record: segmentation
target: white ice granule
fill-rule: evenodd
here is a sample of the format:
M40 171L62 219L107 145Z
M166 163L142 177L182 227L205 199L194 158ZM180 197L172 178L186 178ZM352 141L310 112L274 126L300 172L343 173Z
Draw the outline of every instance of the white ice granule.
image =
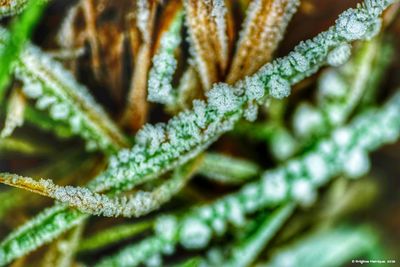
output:
M291 190L291 194L292 198L298 202L303 206L307 207L314 203L316 199L317 196L314 188L310 181L306 179L298 179L293 182Z
M28 80L24 81L23 91L28 97L33 98L37 98L41 96L43 92L43 89L42 84L36 81L31 80Z
M236 95L235 97L233 90L226 84L221 83L214 85L212 89L208 92L207 93L208 105L216 109L220 114L224 114L228 112L231 112L239 108L239 103L240 105L239 99Z
M335 130L332 135L333 139L334 142L339 146L344 147L342 146L347 146L350 144L352 136L350 130L347 128L342 127Z
M173 216L164 215L157 218L155 225L155 232L160 236L168 240L172 240L176 234L177 232L177 219Z
M263 175L262 186L262 190L263 198L269 199L273 202L277 202L281 201L287 196L288 188L287 182L286 182L284 174L285 173L277 172L268 172Z
M51 117L57 120L62 120L67 118L69 114L69 108L67 104L61 103L56 103L52 105L50 109L50 113Z
M296 141L290 133L285 130L278 132L272 136L271 142L270 147L271 145L271 150L273 154L277 159L282 160L289 158L295 151L297 147L297 145Z
M327 63L332 66L335 67L341 66L342 65L348 61L351 55L351 45L347 43L343 43L335 48L331 51L329 53L327 57Z
M296 70L300 72L304 72L308 70L310 66L310 64L308 60L301 54L297 52L292 52L288 54L288 59L291 64Z
M346 83L343 78L337 71L333 69L329 69L321 74L321 75L318 82L318 97L320 101L325 101L330 98L336 98L344 96L347 92L347 87Z
M234 225L239 226L243 225L245 221L245 219L241 205L237 199L235 198L230 198L228 201L229 208L228 217L229 219Z
M363 38L364 36L367 32L367 26L364 22L359 19L358 15L353 12L349 10L345 12L340 15L336 22L337 24L336 28L338 33L342 36L348 41L352 41L358 39Z
M180 241L183 246L188 249L199 249L205 247L211 239L212 233L210 227L203 222L198 219L192 218L187 218L183 223L180 232Z
M349 178L359 178L366 174L369 171L370 167L370 162L368 156L366 152L360 149L352 149L348 154L347 160L343 163L344 165L344 174Z
M45 96L40 97L36 103L36 107L39 109L43 109L42 110L47 108L56 102L58 100L53 96L49 96L43 95Z
M329 167L323 157L323 156L316 153L315 153L308 155L305 159L305 165L308 172L310 176L311 181L317 185L319 186L323 184L328 180L329 176L328 169Z
M307 103L302 103L296 110L293 119L293 126L296 132L299 136L304 137L308 136L320 127L323 123L323 118L321 113L316 108L311 105Z
M273 75L270 79L267 84L267 88L269 89L269 93L271 97L279 99L282 99L286 97L290 94L291 87L289 82L285 79L277 75Z

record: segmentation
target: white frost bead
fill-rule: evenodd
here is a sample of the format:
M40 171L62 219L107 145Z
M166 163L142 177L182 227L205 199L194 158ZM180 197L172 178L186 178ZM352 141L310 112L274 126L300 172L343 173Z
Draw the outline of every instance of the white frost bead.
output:
M282 99L286 97L290 94L291 88L290 84L288 81L277 75L275 75L271 77L272 78L268 81L267 88L269 89L269 93L271 97L279 99Z
M369 172L370 166L370 162L368 156L366 152L360 149L355 149L351 151L350 151L348 155L347 161L344 164L344 174L349 178L358 178L364 175Z
M332 66L335 67L341 66L342 65L348 61L351 55L351 47L349 44L345 43L344 43L335 48L331 51L329 53L327 57L327 63Z
M210 240L212 235L210 227L203 222L197 219L190 218L184 221L180 234L180 241L183 246L188 249L198 249L202 248L206 246Z

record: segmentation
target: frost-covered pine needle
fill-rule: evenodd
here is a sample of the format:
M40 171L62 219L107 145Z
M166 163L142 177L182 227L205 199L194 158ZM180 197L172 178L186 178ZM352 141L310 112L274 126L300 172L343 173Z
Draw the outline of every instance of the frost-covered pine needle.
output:
M118 128L112 121L106 113L90 94L86 88L78 83L69 71L65 69L62 65L33 45L28 45L21 54L16 65L16 75L23 83L23 92L29 98L36 100L36 107L41 110L48 110L53 119L67 123L73 133L79 135L86 140L88 149L99 149L108 152L114 152L127 144L125 138ZM2 40L5 34L1 34ZM1 33L6 33L4 29Z
M283 126L275 126L272 132L273 137L266 141L271 144L271 150L277 158L286 159L301 149L310 145L310 143L315 143L315 139L325 136L334 128L344 124L360 102L364 94L368 90L376 90L371 87L377 87L380 77L372 77L368 74L374 69L378 69L385 68L386 65L374 66L374 61L380 57L380 52L383 48L379 36L374 39L357 44L357 49L352 59L339 68L330 68L324 71L320 76L318 80L317 105L306 102L298 104L293 116L293 124L294 136ZM294 149L285 149L286 147Z
M183 21L183 13L181 10L177 10L172 20L171 24L168 28L162 35L158 50L155 56L153 56L153 66L149 73L148 88L148 101L170 105L174 105L176 101L176 94L172 86L172 81L173 75L177 66L177 62L175 58L175 53L177 48L181 42L181 29Z
M329 139L322 140L314 149L298 158L292 159L276 169L266 171L260 180L246 185L240 191L224 197L211 204L200 206L180 219L169 215L155 224L155 235L144 240L139 243L128 246L112 256L106 257L95 266L137 266L146 259L156 255L166 254L179 243L186 249L201 249L208 245L214 235L221 236L226 232L228 223L235 225L243 225L247 215L269 207L274 207L288 201L293 201L302 205L310 205L315 201L317 189L328 182L332 178L342 174L349 175L349 172L357 175L352 178L359 177L364 174L369 164L362 159L367 158L367 153L384 144L395 142L399 138L400 132L400 93L398 92L382 109L372 109L356 117L349 126L336 129Z
M293 118L293 127L295 135L300 139L300 143L306 146L316 137L326 136L333 128L343 125L360 102L367 89L373 84L378 85L374 80L379 80L379 77L370 77L370 73L374 67L374 61L379 57L382 44L381 45L378 37L372 40L358 44L359 48L352 59L344 65L339 68L331 68L323 72L318 80L317 105L309 103L300 103L296 109ZM283 143L278 143L278 148ZM379 68L385 68L385 66L379 66Z
M56 199L60 202L77 209L85 213L110 217L116 217L120 216L129 217L138 217L146 214L158 208L163 204L171 199L185 184L197 167L198 162L192 162L176 169L173 174L172 178L150 192L144 191L138 191L131 196L115 197L109 197L103 194L94 193L88 189L83 187L63 186L59 186L55 184L50 180L41 179L37 181L28 177L24 177L12 174L0 174L0 182L21 188Z

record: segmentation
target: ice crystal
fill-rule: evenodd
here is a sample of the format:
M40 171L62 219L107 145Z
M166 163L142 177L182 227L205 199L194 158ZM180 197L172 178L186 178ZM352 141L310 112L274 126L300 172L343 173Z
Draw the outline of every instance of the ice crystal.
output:
M283 129L281 130L277 129L276 133L272 135L271 141L271 145L270 143L272 153L277 159L282 160L286 159L294 153L297 147L297 143L293 136L287 131Z
M208 103L211 108L215 109L219 114L223 114L234 111L238 109L240 104L239 99L228 85L221 83L220 83L216 85L207 93Z
M260 78L256 76L252 76L254 77L246 77L243 81L239 82L238 88L239 86L239 88L243 87L243 89L248 100L249 101L254 101L258 102L262 100L265 95L265 91L264 86Z
M289 81L279 76L275 75L271 77L271 78L268 82L267 86L269 90L269 94L273 97L279 99L281 99L287 97L290 93L291 87Z

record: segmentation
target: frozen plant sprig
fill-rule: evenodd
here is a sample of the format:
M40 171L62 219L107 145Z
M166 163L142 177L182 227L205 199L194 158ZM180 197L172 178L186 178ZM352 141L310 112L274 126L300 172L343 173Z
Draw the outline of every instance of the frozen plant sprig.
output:
M372 83L369 74L373 67L373 62L379 55L380 46L379 39L375 38L373 40L359 44L359 48L351 61L339 68L326 70L320 77L318 87L318 107L307 103L301 103L295 112L293 119L293 127L297 135L306 141L317 135L322 135L327 133L333 128L343 124L360 101L369 83Z
M99 149L110 153L114 152L127 145L125 138L118 128L112 121L106 113L96 102L85 87L77 83L71 73L60 64L38 48L32 45L28 45L19 57L15 69L16 75L23 83L23 91L27 97L36 100L36 108L43 110L49 110L50 115L53 119L65 122L68 124L72 132L86 140L88 149ZM2 29L2 33L6 31Z
M222 134L232 129L235 123L243 116L254 119L254 106L264 101L268 96L279 99L286 97L290 94L290 86L317 71L326 61L326 57L330 51L345 42L349 42L359 39L370 38L370 30L378 23L380 14L392 1L369 0L355 9L351 9L343 13L336 21L336 25L312 39L301 43L286 57L277 59L261 68L256 74L252 75L232 86L223 83L217 84L207 93L207 102L199 100L194 100L192 111L183 111L173 118L166 124L146 125L137 135L137 143L131 150L113 158L108 169L92 183L91 187L101 191L110 190L126 190L154 178L194 157L216 140ZM363 28L355 32L354 25Z
M362 159L368 159L367 153L384 144L391 143L397 140L400 134L400 93L396 93L385 106L380 109L371 109L356 117L350 125L335 130L329 139L322 140L314 149L298 158L288 161L279 168L265 172L260 180L246 185L238 192L222 198L211 204L198 207L181 219L170 215L155 225L155 235L144 240L139 243L128 246L119 252L100 261L97 266L136 266L149 257L162 254L168 247L168 252L179 243L187 249L200 249L205 247L210 241L213 235L221 236L226 232L228 222L234 225L242 225L245 221L245 216L268 207L274 207L288 201L292 201L304 205L310 205L315 200L317 188L327 183L331 178L343 174L356 178L366 174L368 163Z
M62 186L54 184L52 180L41 179L37 181L31 178L5 173L0 173L0 182L6 184L24 189L53 198L71 207L76 208L82 212L94 215L100 215L108 217L116 217L120 216L127 217L137 217L142 216L158 208L163 204L170 200L186 183L198 166L201 159L201 157L194 161L177 168L173 173L171 179L151 191L139 191L130 196L116 197L109 197L103 194L95 193L84 187Z
M69 210L69 212L65 212L66 207L62 205L58 205L47 209L16 231L12 233L4 240L2 242L0 246L0 266L3 266L15 259L24 255L29 251L32 251L42 244L52 241L59 235L65 232L65 231L81 223L88 216L76 210ZM43 227L44 223L48 227Z
M374 61L380 57L380 53L384 50L379 36L371 40L359 43L352 59L344 65L339 68L330 68L322 73L318 79L317 106L307 102L300 103L295 110L293 118L293 125L294 133L299 141L290 132L287 128L282 125L272 125L269 122L267 126L270 131L266 135L262 136L262 140L268 142L275 157L279 159L286 159L303 148L307 147L316 142L314 138L318 139L327 135L335 128L344 124L360 102L363 95L367 90L376 90L378 84L381 77L376 76L372 77L368 74L374 70L379 72L386 68L389 61L376 67Z

